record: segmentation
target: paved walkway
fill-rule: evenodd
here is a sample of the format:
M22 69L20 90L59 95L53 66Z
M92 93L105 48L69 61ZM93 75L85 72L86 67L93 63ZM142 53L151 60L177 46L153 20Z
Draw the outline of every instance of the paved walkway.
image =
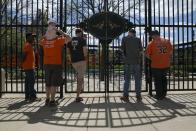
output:
M179 92L170 93L167 98L167 99L160 101L154 99L145 94L144 94L142 103L137 103L135 98L132 93L130 99L130 103L125 103L120 100L119 95L121 94L110 94L110 97L106 99L103 94L83 94L85 100L81 103L75 103L74 98L75 94L67 94L64 98L59 100L60 104L58 107L44 107L44 96L41 101L37 102L30 103L24 102L24 98L20 95L6 95L0 99L0 131L62 131L109 131L113 130L118 131L120 130L125 131L190 131L196 131L196 92ZM43 96L39 94L39 98Z

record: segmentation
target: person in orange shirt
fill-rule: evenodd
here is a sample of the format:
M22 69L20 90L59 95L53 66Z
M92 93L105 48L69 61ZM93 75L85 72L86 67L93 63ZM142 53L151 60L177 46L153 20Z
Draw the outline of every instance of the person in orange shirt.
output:
M55 20L52 19L48 21L48 28L46 33L42 39L40 41L40 46L42 47L43 51L43 56L44 62L43 60L45 72L46 93L46 98L45 105L55 106L58 104L57 101L55 101L56 88L62 84L62 49L64 46L64 44L69 42L70 40L71 42L71 37L65 33L61 30L57 29L56 26L57 24ZM56 34L58 33L59 35Z
M22 67L25 73L25 100L28 101L33 101L38 100L37 95L36 97L36 92L34 88L35 79L35 75L34 71L35 67L35 55L33 47L34 41L34 37L35 35L31 33L27 33L26 36L26 41L23 48L22 59Z
M170 61L172 54L173 48L170 42L170 41L160 37L160 33L157 30L149 32L152 39L148 45L146 50L146 54L147 58L149 58L151 62L152 74L154 78L154 82L156 94L155 98L159 100L164 99L167 93L167 77L166 79L167 72L170 66Z

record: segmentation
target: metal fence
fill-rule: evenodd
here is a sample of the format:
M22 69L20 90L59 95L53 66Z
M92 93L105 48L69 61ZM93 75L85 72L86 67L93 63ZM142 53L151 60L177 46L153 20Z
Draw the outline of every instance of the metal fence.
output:
M130 0L46 0L8 0L0 2L0 37L1 41L0 52L0 59L1 63L0 68L4 69L6 73L6 80L4 93L20 93L24 92L24 74L21 68L22 49L25 39L25 33L30 31L37 34L37 44L41 36L45 33L47 25L47 20L52 17L57 20L58 26L71 35L74 36L74 30L78 25L81 22L97 13L109 11L118 14L129 21L132 22L137 32L137 36L142 40L144 49L144 51L149 40L148 38L148 34L145 29L155 29L159 30L162 36L168 39L173 43L174 47L173 59L171 60L172 65L168 74L169 86L169 90L175 91L182 90L195 90L196 60L195 56L196 52L196 48L195 35L194 31L196 26L196 0ZM123 64L121 55L119 50L122 37L126 35L126 33L124 33L112 41L108 46L107 51L109 61L106 63L108 78L103 80L101 78L101 70L102 52L103 48L101 45L99 40L88 33L86 33L87 42L89 51L88 64L84 82L85 88L84 92L100 93L113 92L122 92L124 78L123 77ZM66 57L66 50L63 50L63 58L64 72L63 70L64 84L61 89L65 92L75 92L76 88L75 73ZM39 65L36 69L36 82L35 87L38 92L45 92L44 77L42 58L37 55ZM149 81L149 68L144 60L143 66L142 91L147 92L152 85L154 84ZM39 55L38 45L35 46L35 50ZM134 87L129 90L134 92ZM131 80L133 86L134 79Z

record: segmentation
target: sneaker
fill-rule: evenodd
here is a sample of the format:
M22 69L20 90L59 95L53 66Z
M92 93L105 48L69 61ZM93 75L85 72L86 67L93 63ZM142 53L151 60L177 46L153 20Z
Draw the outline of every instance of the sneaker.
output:
M164 100L165 98L166 97L162 96L157 99L158 100Z
M155 99L159 100L163 100L164 98L165 97L161 97L156 95L152 97L156 98Z
M41 98L40 98L34 97L36 98L31 98L28 100L32 102L37 101L41 101Z
M83 101L83 98L82 97L78 97L74 100L77 102L79 102Z
M45 106L49 106L50 100L51 99L46 99L45 102Z
M128 96L124 96L120 98L122 101L129 102L129 97Z
M136 96L136 98L138 102L142 100L142 99L141 95L137 95L139 96Z
M29 98L25 98L25 102L29 102L31 100Z
M58 104L58 102L54 100L55 101L50 101L49 104L51 107L57 106Z

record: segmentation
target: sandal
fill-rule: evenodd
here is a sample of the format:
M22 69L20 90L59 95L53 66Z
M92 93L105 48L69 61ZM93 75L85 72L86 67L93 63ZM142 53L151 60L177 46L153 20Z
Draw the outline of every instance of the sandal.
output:
M45 102L45 106L48 106L50 103L50 99L46 99Z
M49 105L54 107L55 106L59 105L58 104L58 102L54 100L55 101L50 101Z
M83 101L83 98L82 97L78 97L74 100L77 102L79 102Z

